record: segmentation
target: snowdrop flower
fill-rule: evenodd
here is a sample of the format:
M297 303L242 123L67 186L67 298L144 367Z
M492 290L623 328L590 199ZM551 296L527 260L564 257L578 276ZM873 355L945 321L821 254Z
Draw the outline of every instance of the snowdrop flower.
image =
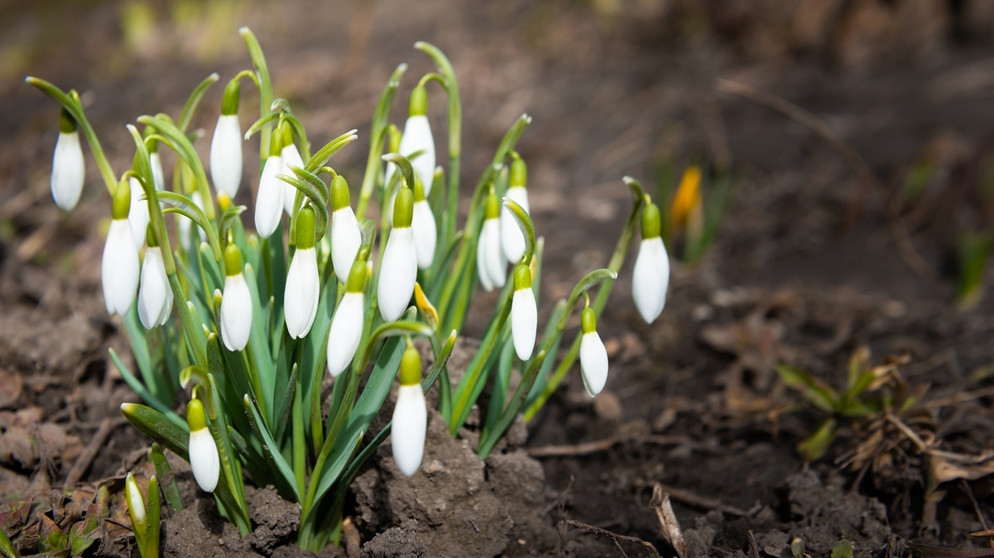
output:
M130 208L131 188L127 181L120 181L115 189L113 202L112 217L103 254L101 271L102 285L108 314L126 315L134 300L139 280L139 266L138 253L133 240L128 219Z
M234 199L239 190L243 171L242 136L238 114L240 86L237 78L230 81L225 89L222 105L222 109L215 128L210 150L210 164L211 178L216 190L224 193Z
M417 257L417 264L419 269L427 269L431 267L433 261L437 240L437 226L436 221L425 195L423 184L419 176L415 175L415 186L413 192L414 200L412 226Z
M399 372L400 384L397 401L392 420L391 445L395 463L402 473L408 477L413 476L420 466L423 456L427 424L427 416L425 399L421 384L422 363L417 349L410 344L403 355Z
M481 283L486 291L491 291L495 288L502 288L506 281L505 264L500 245L500 205L495 193L491 192L487 199L485 213L485 218L480 235L477 252L477 266Z
M648 323L652 323L660 314L664 307L668 286L670 270L668 255L661 236L661 221L659 208L650 201L643 210L641 224L642 239L634 266L632 288L635 305L643 319Z
M415 173L422 181L426 197L430 195L436 161L435 146L429 120L426 114L427 98L425 86L419 83L412 91L409 104L409 115L400 141L399 154L409 157L420 150L420 155L411 160L412 167Z
M316 315L320 293L320 279L318 271L315 244L314 209L308 205L299 210L296 225L296 250L291 260L285 287L284 300L285 319L288 330L292 338L303 338L308 334Z
M149 158L151 174L152 174L153 184L158 191L162 191L165 186L165 179L163 167L160 156L157 149L158 143L157 141L152 141L149 146Z
M188 449L190 465L196 481L200 489L211 494L215 489L219 480L220 470L220 461L216 443L207 426L206 417L203 406L199 399L192 399L187 406L187 420L190 432Z
M283 164L282 174L290 176L296 176L291 168L304 168L305 164L296 146L293 141L292 134L289 127L284 127L284 143L281 153L281 157ZM283 182L284 192L283 196L284 210L289 217L293 214L294 206L297 196L297 188L288 183Z
M350 192L346 179L341 175L336 175L330 186L332 211L330 220L331 234L331 256L333 268L340 282L344 284L348 282L350 272L362 242L361 230L354 212L350 205Z
M502 207L500 218L500 235L503 254L508 263L515 264L522 258L526 247L524 235L511 211L507 207ZM511 165L508 189L505 194L507 198L517 203L525 212L529 214L529 202L526 188L527 172L526 164L522 159L515 157Z
M138 315L143 326L148 329L163 325L168 321L173 303L173 295L165 269L161 249L149 226L146 237L147 247L141 270L138 298Z
M393 217L393 226L384 249L377 288L377 295L380 314L386 322L396 321L407 308L414 290L417 272L417 258L412 227L413 211L413 195L410 189L405 187L399 191L395 201Z
M273 133L273 138L271 142L271 152L264 165L257 194L255 212L255 226L260 237L267 238L271 236L279 224L283 209L283 201L286 183L279 179L278 175L283 173L283 163L281 155L282 146L280 140L281 133Z
M60 132L54 149L52 172L50 184L53 198L57 206L66 211L72 210L77 204L82 191L85 175L85 168L77 124L69 113L64 108L60 114Z
M147 227L150 219L148 205L141 183L136 177L129 178L130 196L130 208L128 216L128 221L136 251L140 251L145 242Z
M356 260L352 267L346 287L346 293L342 298L333 316L328 335L327 352L327 364L329 372L333 378L345 370L352 361L358 348L363 329L363 322L365 307L364 292L368 277L367 263L362 260Z
M244 276L241 252L234 243L229 243L225 250L225 265L226 275L220 310L220 324L222 341L229 351L242 351L246 346L250 335L253 316L253 304L249 287Z
M129 472L126 478L125 488L126 496L126 500L132 525L136 535L140 532L144 533L148 526L145 501L137 482L132 473Z
M537 325L537 306L535 297L532 287L532 274L528 265L518 264L513 274L514 288L511 310L511 324L512 338L516 354L523 362L531 357L535 344Z
M603 388L607 379L609 365L606 349L596 329L596 315L593 309L585 307L581 316L581 327L580 360L582 379L587 392L592 397L596 396Z

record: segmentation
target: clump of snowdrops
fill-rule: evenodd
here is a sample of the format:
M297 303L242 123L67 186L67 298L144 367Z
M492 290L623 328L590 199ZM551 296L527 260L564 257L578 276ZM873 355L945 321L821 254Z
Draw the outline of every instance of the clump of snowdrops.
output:
M427 42L414 45L438 66L413 84L403 131L388 120L406 65L399 65L381 95L371 122L366 170L358 183L334 170L332 156L358 141L356 130L347 131L316 148L285 99L275 98L265 56L252 32L241 29L253 65L227 81L207 162L199 158L190 124L204 94L220 77L214 73L196 87L177 119L165 114L143 115L127 127L135 146L132 167L115 173L75 93L34 77L26 79L62 106L51 181L53 199L62 210L72 211L84 186L83 137L104 181L112 214L101 267L107 313L119 316L131 344L136 371L111 350L112 361L143 402L122 405L126 419L158 444L189 461L199 488L214 495L222 514L245 534L252 530L244 492L246 479L259 486L274 485L283 497L302 506L298 545L315 550L338 540L346 489L364 461L389 437L395 462L404 475L416 475L425 451L426 391L437 388L441 416L455 436L477 404L484 410L477 452L485 458L518 415L534 416L579 358L584 385L592 397L602 390L608 378L609 362L596 322L638 229L642 237L632 279L635 305L648 323L664 309L670 265L662 239L660 212L636 180L626 178L635 203L608 266L583 276L567 299L559 301L539 332L537 297L542 273L542 246L529 215L527 166L513 147L532 119L525 114L512 124L473 188L468 213L459 226L458 203L464 180L461 174L461 104L456 76L446 55ZM446 363L462 331L473 299L480 289L500 292L476 353L457 381L451 378ZM446 145L439 158L427 109L429 92L447 100ZM240 103L243 85L256 87L260 100L259 117L245 129ZM400 383L392 422L378 432L369 431L395 380ZM561 347L568 320L579 313L581 328L568 348ZM168 182L159 151L173 151L176 162ZM259 166L243 160L247 145L259 146ZM251 219L239 201L253 187ZM430 351L426 364L414 342L419 338ZM329 395L321 390L326 375L334 379Z

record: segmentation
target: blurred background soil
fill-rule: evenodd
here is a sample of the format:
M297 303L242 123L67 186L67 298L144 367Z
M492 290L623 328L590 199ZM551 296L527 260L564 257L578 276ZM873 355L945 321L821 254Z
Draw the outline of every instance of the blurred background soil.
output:
M487 462L484 476L508 483L501 467L525 467L539 522L512 524L493 536L507 539L480 551L494 554L673 555L678 545L665 537L652 494L657 483L671 498L690 556L789 556L788 541L801 536L812 556L824 556L842 539L854 542L856 556L944 555L933 548L985 547L991 498L992 305L988 295L957 302L964 239L991 234L994 140L994 4L983 0L606 0L474 2L330 1L98 1L10 0L0 7L0 131L0 428L0 519L12 525L71 525L85 514L66 502L90 502L101 485L118 495L125 472L141 465L148 441L123 423L117 408L133 397L107 359L107 349L129 352L117 321L107 318L99 288L99 262L110 205L90 156L81 206L68 215L55 208L47 189L59 110L22 79L31 74L77 90L116 170L129 164L133 148L123 125L146 113L179 113L189 91L212 71L226 80L250 64L237 28L251 26L266 52L277 95L287 99L317 145L355 127L361 140L336 158L336 168L356 184L364 165L368 126L379 92L398 63L410 64L392 120L400 124L411 84L433 66L412 44L425 39L448 53L460 81L464 114L463 185L468 193L507 128L525 111L535 119L516 147L529 164L532 215L547 247L540 308L547 312L587 270L605 265L632 204L622 176L638 177L649 189L695 162L708 174L730 168L735 195L713 247L695 266L675 263L668 304L659 322L646 327L631 305L629 262L599 327L613 358L607 391L591 403L575 373L529 428L524 448L542 467ZM824 458L807 465L794 446L820 424L818 411L790 407L798 398L777 379L775 364L800 366L836 389L843 387L850 354L867 347L874 365L901 354L901 376L909 386L930 386L920 409L928 423L902 422L922 443L893 425L845 424ZM389 530L366 555L418 555L442 545L424 525L363 499L390 474L362 482L354 511L363 541ZM93 554L131 553L119 495ZM216 553L293 555L293 547L278 539L251 547L220 544ZM429 88L429 109L439 149L445 146L443 94ZM193 123L211 133L222 89L214 86ZM495 487L486 496L509 507L522 493ZM246 87L241 107L244 127L258 99ZM196 521L166 520L174 542L188 536L177 530ZM201 498L198 517L209 517L209 501Z

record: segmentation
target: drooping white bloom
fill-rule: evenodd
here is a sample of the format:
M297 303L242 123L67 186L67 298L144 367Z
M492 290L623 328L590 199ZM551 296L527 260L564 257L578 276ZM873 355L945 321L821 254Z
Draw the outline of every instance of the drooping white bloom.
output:
M303 249L298 248L292 258L288 273L284 301L284 305L287 328L292 338L301 338L308 334L316 315L320 291L319 278L315 247Z
M651 203L643 210L642 221L642 238L633 271L632 289L635 305L643 319L648 323L652 323L661 313L665 304L670 272L670 266L666 249L660 234L661 224L658 207Z
M420 384L401 385L398 391L398 399L393 415L391 438L391 445L395 462L402 473L409 477L413 475L418 469L422 460L426 433L427 416L425 398Z
M293 338L302 338L307 335L315 319L320 295L320 277L318 271L316 250L314 244L315 239L314 210L309 206L305 206L299 212L296 225L297 241L297 249L291 260L285 287L284 300L285 319L288 331Z
M423 456L427 425L427 415L424 394L420 383L421 375L421 361L419 353L413 346L409 346L402 357L400 372L400 385L392 420L391 445L395 463L404 475L411 477L420 467Z
M354 263L349 279L346 292L335 311L329 330L327 348L327 366L332 377L336 377L342 372L348 368L354 357L359 345L363 329L364 308L365 302L364 292L366 280L368 274L366 262L360 260Z
M165 188L165 177L161 157L157 151L151 151L149 157L150 167L154 185L157 191L161 191Z
M125 315L134 301L139 281L139 258L124 210L114 212L122 216L111 221L103 254L101 269L102 285L108 314ZM128 188L126 182L120 182L117 189ZM115 207L120 204L115 199ZM124 208L128 207L126 198Z
M296 176L291 168L304 168L304 163L298 149L294 143L288 143L282 148L281 155L283 166L282 174L290 176ZM283 200L284 204L284 209L287 215L292 215L297 195L297 188L288 183L283 182L284 190Z
M141 270L138 300L138 312L141 322L146 329L151 329L157 326L164 325L169 319L173 301L173 294L169 284L164 265L161 248L157 245L147 247Z
M412 228L414 232L414 239L419 269L428 269L432 266L437 240L437 224L429 203L422 195L421 199L414 203L413 210Z
M210 165L211 177L216 190L225 194L234 199L239 190L243 171L242 134L237 114L221 115L218 119L211 145L210 154Z
M515 268L514 277L514 285L515 289L512 296L511 317L511 324L512 340L517 356L524 361L530 358L534 349L537 327L537 305L534 293L532 289L532 280L531 271L527 265L520 264Z
M197 399L192 399L188 405L187 412L187 419L190 430L188 449L189 460L192 471L196 481L201 490L210 493L215 490L220 476L220 461L217 446L215 441L206 425L206 417L204 413L203 404Z
M250 336L253 316L253 306L250 289L244 277L241 253L234 244L229 244L225 252L225 259L226 275L220 311L220 324L222 341L229 351L240 351L244 349Z
M491 291L495 288L502 288L506 281L505 263L500 244L500 234L499 203L495 195L491 193L487 202L486 217L482 226L477 249L477 268L481 283L485 290Z
M150 218L149 214L148 203L141 185L137 178L132 177L129 180L131 190L130 205L130 210L128 216L128 220L132 235L136 251L140 250L145 242L147 232L147 228Z
M257 194L255 212L255 227L260 237L267 238L273 234L279 224L283 211L283 200L286 184L276 176L283 172L283 165L282 158L277 155L270 155L264 165Z
M504 256L508 263L517 264L523 256L526 246L524 235L510 209L502 206L500 218L501 238L501 246ZM530 212L528 195L526 187L526 179L527 173L526 166L523 160L515 157L511 165L509 184L505 196L519 205L526 213Z
M421 180L425 190L425 196L430 195L436 161L434 141L430 123L426 114L408 116L401 140L399 153L408 158L419 151L422 152L411 160L411 164L415 173Z
M377 296L380 313L384 320L388 322L398 320L408 306L414 291L417 274L417 256L411 224L413 217L413 197L409 188L402 188L398 194L394 208L393 226L384 249L377 288Z
M602 390L606 383L609 366L607 351L595 327L596 316L590 307L584 309L582 316L582 334L580 346L580 357L581 373L585 389L592 398Z
M85 166L78 131L60 132L54 151L52 171L50 186L54 201L58 207L66 211L72 210L77 204L82 191L85 175Z
M332 211L330 220L331 234L331 254L333 269L341 283L347 283L351 268L361 245L362 235L360 227L355 214L350 205L349 190L346 180L341 175L337 175L331 182L331 197Z

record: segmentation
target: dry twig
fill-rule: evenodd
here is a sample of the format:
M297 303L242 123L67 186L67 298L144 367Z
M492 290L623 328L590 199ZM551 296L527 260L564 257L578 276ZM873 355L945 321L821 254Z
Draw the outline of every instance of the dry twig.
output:
M654 546L650 543L637 537L623 535L579 521L570 519L565 519L560 523L573 527L587 531L596 534L609 537L613 540L616 545L621 541L639 545L646 549L653 556L659 557L660 555Z

